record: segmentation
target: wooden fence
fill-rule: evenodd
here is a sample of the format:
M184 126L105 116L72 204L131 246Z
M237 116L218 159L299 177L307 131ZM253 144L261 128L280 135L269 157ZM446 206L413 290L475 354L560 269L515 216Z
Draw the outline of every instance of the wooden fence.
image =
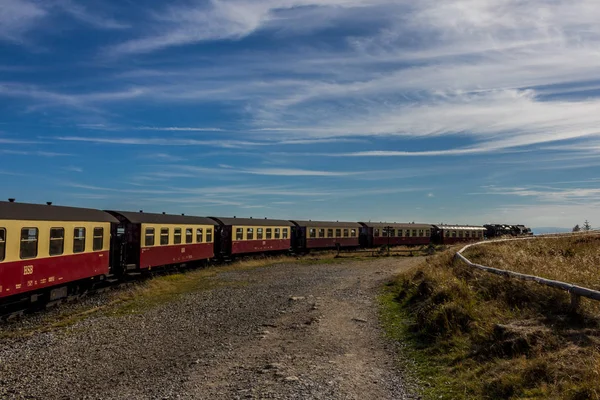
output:
M573 311L576 311L579 305L581 297L585 297L593 300L600 301L600 291L590 289L564 282L544 278L532 275L523 274L511 271L494 268L474 263L467 259L462 253L467 249L474 246L490 243L521 240L528 240L550 238L555 238L559 235L544 235L524 238L510 239L503 239L484 241L468 245L464 247L455 254L455 258L474 268L487 272L510 278L519 279L525 281L532 281L547 286L566 291L571 295L571 307ZM599 234L598 230L587 234Z

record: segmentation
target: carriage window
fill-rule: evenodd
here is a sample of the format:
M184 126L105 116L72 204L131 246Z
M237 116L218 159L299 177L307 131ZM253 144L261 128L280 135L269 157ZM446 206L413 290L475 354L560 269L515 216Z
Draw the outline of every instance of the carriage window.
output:
M397 231L397 235L398 237L402 237L403 235L403 231L402 229L398 229Z
M351 229L351 237L356 237L357 233L356 229Z
M343 236L345 237L349 237L349 229L344 229L343 232Z
M198 228L196 231L196 242L198 243L202 243L203 241L203 230L202 228Z
M155 242L155 229L153 228L146 228L145 233L145 246L153 246Z
M186 228L185 234L186 238L186 244L194 243L193 242L193 229L191 228Z
M469 231L465 231L465 237L468 238L470 237L470 232Z
M316 229L312 228L309 231L309 237L312 238L316 238Z
M257 228L257 238L258 240L262 240L264 238L263 231L264 233L264 229L262 228Z
M333 234L333 229L328 229L327 232L327 236L328 238L332 238L334 237Z
M450 237L450 231L446 230L445 232L444 230L444 236L446 237Z
M425 230L421 229L419 231L419 237L424 237L424 231Z
M206 237L206 241L208 242L212 242L212 230L210 227L208 230L207 228Z
M426 230L426 237L430 237L431 236L430 231L431 230Z
M320 229L319 229L318 233L318 237L320 238L324 238L325 236L325 230L326 229L322 228Z
M455 238L457 237L457 231L452 231L452 237Z
M169 243L169 228L161 228L160 239L160 245L168 245Z
M273 238L277 239L280 239L280 228L275 228L275 237Z
M388 230L387 228L383 228L382 231L382 237L387 237L388 235Z
M37 256L38 234L38 228L23 228L21 231L20 257L22 259L34 258Z
M77 253L84 252L85 250L86 229L82 227L81 227L74 229L73 253Z
M64 251L64 228L51 228L50 231L49 255L52 256L58 255L62 255ZM0 252L1 254L1 249Z
M272 237L272 228L266 228L266 239L271 239Z
M338 238L336 237L341 237L341 229L336 229L335 232L336 236L334 237Z
M249 240L253 240L254 236L253 228L247 228L247 239Z
M0 228L0 261L2 261L5 259L6 239L6 229L4 228Z
M379 237L380 235L379 229L377 228L375 228L374 231L374 235L375 237Z
M288 237L288 230L287 228L283 228L283 239L287 239Z
M182 229L180 228L175 228L174 231L174 244L181 244L182 240Z
M236 231L236 240L243 240L243 228L237 228Z
M100 227L101 228L94 228L93 233L93 251L95 251L102 250L104 245L103 243L103 239L104 229Z

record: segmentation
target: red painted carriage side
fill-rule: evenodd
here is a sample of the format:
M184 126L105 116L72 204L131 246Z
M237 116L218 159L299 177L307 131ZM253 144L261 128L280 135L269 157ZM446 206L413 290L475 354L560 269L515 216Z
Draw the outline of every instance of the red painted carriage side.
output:
M373 246L384 246L389 244L394 246L399 245L426 245L430 243L430 237L373 237Z
M359 240L358 236L353 238L306 238L306 249L317 248L336 248L336 243L340 243L341 247L359 247Z
M214 257L214 250L213 243L199 243L195 244L187 244L163 246L143 247L140 250L140 268L144 269L152 267L182 263L194 261L210 259Z
M0 298L53 286L59 286L66 283L108 274L109 270L109 251L100 251L102 252L82 253L78 254L9 262L0 264Z
M258 240L254 240L232 241L232 254L253 253L259 252L280 251L285 251L291 249L291 239L287 238L288 239L278 239Z

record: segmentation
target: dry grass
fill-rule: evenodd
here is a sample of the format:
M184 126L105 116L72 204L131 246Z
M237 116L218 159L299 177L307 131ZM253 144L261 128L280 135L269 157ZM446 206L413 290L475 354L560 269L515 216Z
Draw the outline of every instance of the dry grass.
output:
M430 258L427 264L401 276L389 285L382 298L384 323L391 336L408 344L409 354L415 360L419 377L425 381L425 397L439 399L600 399L600 314L596 308L585 307L578 315L569 312L569 298L566 293L533 283L510 280L477 270L453 261L453 251ZM543 244L528 241L476 247L466 257L483 264L498 267L516 264L515 253L521 254L528 261L521 264L520 272L531 273L543 265L553 264L552 272L560 276L546 276L566 280L568 276L584 277L580 272L572 274L567 266L561 274L556 257L569 249L575 254L567 256L577 260L591 270L597 252L598 238L570 239L545 239ZM504 259L505 265L500 265L494 254L507 255Z
M488 266L567 282L584 286L591 289L600 290L600 235L591 234L572 237L550 238L492 243L477 246L467 249L464 254L471 261Z

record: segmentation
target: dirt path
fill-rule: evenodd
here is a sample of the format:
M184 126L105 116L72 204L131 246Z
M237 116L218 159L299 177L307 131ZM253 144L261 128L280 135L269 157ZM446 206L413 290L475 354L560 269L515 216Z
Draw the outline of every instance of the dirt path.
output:
M95 316L64 330L36 335L25 340L0 342L0 397L18 398L163 399L401 399L410 398L406 385L395 366L394 350L383 338L378 322L376 297L381 284L398 272L418 262L417 258L397 258L371 261L311 265L304 263L281 264L265 268L219 274L215 279L226 282L224 286L187 295L177 301L130 316Z

